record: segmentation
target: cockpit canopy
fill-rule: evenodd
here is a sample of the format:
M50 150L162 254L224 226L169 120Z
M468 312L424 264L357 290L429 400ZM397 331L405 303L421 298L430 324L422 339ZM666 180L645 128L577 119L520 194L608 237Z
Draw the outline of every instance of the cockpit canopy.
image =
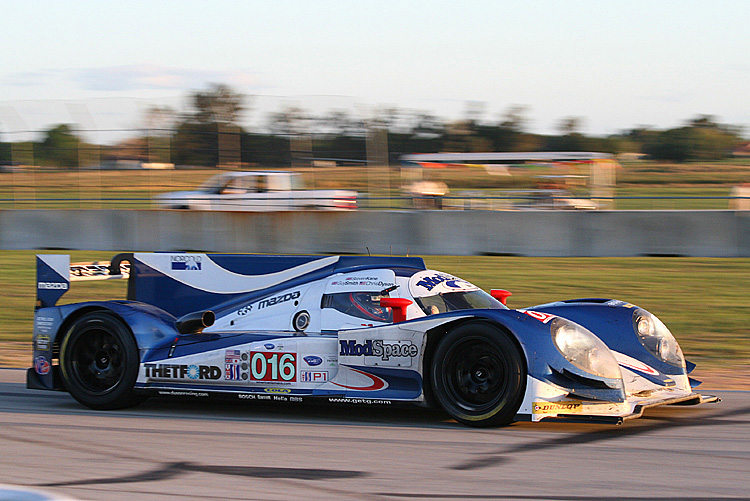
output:
M409 281L409 292L426 315L458 310L475 309L508 309L502 303L471 283L449 274L432 270L426 270L414 274Z
M380 302L382 298L392 297L392 291L398 290L397 279L393 270L364 270L359 272L335 275L327 282L321 303L321 316L324 330L330 329L353 328L394 322L394 313L392 308L381 306ZM412 318L459 310L480 309L508 309L501 302L471 283L449 274L432 270L422 270L408 278L408 291L396 292L394 297L413 299L417 307L411 308L407 318Z

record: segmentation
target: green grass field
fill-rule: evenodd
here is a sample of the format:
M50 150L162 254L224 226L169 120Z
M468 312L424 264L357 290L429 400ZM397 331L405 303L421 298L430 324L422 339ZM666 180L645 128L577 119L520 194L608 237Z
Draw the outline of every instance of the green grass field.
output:
M604 297L622 299L645 308L660 317L678 338L687 357L704 368L747 367L750 361L750 259L684 258L543 258L521 257L448 257L429 256L424 258L428 267L453 273L474 283L484 289L503 288L514 292L507 303L512 309L556 300L586 297ZM0 251L0 289L4 295L0 306L0 342L28 342L31 336L35 288L35 251ZM125 281L75 282L60 303L68 303L91 299L121 299L125 297ZM70 252L72 262L110 259L116 252Z

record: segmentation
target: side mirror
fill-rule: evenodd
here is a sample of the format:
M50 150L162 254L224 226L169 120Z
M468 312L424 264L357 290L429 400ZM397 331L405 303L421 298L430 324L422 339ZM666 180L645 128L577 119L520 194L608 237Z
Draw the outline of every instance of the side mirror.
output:
M393 312L393 319L394 323L402 322L406 320L406 310L409 305L413 303L411 300L403 298L393 298L388 297L380 299L380 307L388 307L392 308Z
M506 302L508 297L513 294L509 291L501 289L491 289L490 293L492 297L500 301L502 304L507 306Z

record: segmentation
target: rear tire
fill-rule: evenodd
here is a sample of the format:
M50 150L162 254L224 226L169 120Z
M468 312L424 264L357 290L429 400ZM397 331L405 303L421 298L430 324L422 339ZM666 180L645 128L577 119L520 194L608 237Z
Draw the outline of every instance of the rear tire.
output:
M431 370L431 382L436 399L447 413L459 422L475 427L503 426L511 423L521 405L525 392L527 371L524 356L509 334L488 324L472 323L462 325L451 331L440 341L434 354Z
M120 320L108 312L96 311L84 315L75 321L68 331L60 350L60 364L65 387L76 400L87 407L100 410L108 410L128 407L138 404L146 398L134 394L133 389L139 370L139 352L131 332Z

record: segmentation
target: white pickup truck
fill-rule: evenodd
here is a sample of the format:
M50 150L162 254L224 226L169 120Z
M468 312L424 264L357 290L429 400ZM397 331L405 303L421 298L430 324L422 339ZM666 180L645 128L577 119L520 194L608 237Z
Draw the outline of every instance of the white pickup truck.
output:
M304 190L301 174L285 171L245 171L243 172L229 172L218 174L210 178L195 191L170 192L155 196L154 201L158 208L175 209L244 211L278 211L311 209L320 210L353 210L357 208L357 192L348 190Z

